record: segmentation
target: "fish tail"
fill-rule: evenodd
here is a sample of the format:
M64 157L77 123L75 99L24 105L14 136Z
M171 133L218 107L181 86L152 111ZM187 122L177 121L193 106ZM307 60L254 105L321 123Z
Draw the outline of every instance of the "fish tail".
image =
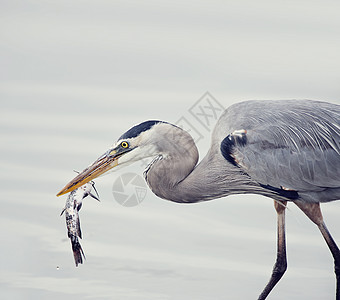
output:
M71 239L72 248L74 256L76 266L78 266L78 264L82 264L83 262L83 258L86 259L85 256L85 255L78 239L78 238L73 236Z

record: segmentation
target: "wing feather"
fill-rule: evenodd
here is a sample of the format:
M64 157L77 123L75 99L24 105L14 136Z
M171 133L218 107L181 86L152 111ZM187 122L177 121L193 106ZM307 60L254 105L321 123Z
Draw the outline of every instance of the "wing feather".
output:
M248 175L261 184L281 188L305 192L316 192L331 188L340 188L340 106L328 103L304 100L302 101L256 101L244 102L233 106L222 116L221 121L229 131L230 136L235 131L246 130L247 143L243 145L235 143L232 154L239 167L243 169Z

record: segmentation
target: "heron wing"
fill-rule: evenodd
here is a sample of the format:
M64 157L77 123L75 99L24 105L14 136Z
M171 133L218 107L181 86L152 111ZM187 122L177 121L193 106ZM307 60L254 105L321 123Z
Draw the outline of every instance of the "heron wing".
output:
M234 119L228 122L231 132L227 137L233 145L229 150L234 163L244 170L250 177L263 185L298 191L321 191L327 188L340 188L340 106L314 101L285 101L262 103L262 102L249 103L250 107L244 106L236 107L240 114L235 120L235 106L227 115L232 114Z

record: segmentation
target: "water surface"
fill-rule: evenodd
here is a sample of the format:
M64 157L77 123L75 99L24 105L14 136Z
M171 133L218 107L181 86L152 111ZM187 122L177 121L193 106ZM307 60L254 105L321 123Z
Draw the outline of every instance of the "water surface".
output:
M100 1L95 5L87 2L81 6L61 0L57 4L28 1L17 5L11 2L2 4L1 48L2 52L0 114L1 217L0 294L1 299L150 299L199 299L255 299L267 282L275 259L276 219L272 201L259 196L235 196L201 204L181 205L158 199L148 190L145 200L138 206L130 208L121 206L114 200L111 190L113 182L126 171L142 174L143 168L140 163L97 180L101 203L87 198L80 215L83 234L82 244L87 260L76 269L67 235L64 218L59 216L66 198L54 196L74 175L72 169L81 170L99 156L130 126L148 119L158 119L175 122L183 117L195 127L202 137L198 144L202 157L208 149L211 131L205 128L189 112L207 90L225 107L240 100L249 99L313 98L339 103L340 54L338 6L329 1L320 7L315 3L303 1L290 7L280 3L275 6L263 0L255 5L249 1L242 5L232 1L203 3L157 2L114 2ZM271 295L271 299L334 299L335 283L332 258L316 227L291 204L287 213L288 271ZM339 220L340 203L334 202L322 206L329 229L340 242Z

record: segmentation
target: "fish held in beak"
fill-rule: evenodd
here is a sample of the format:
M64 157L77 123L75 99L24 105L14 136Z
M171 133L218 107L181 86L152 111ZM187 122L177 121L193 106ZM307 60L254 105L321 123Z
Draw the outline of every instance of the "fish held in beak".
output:
M70 192L92 180L98 177L118 165L118 159L120 155L118 155L117 151L114 149L107 152L99 158L93 163L74 178L56 195L60 196Z

